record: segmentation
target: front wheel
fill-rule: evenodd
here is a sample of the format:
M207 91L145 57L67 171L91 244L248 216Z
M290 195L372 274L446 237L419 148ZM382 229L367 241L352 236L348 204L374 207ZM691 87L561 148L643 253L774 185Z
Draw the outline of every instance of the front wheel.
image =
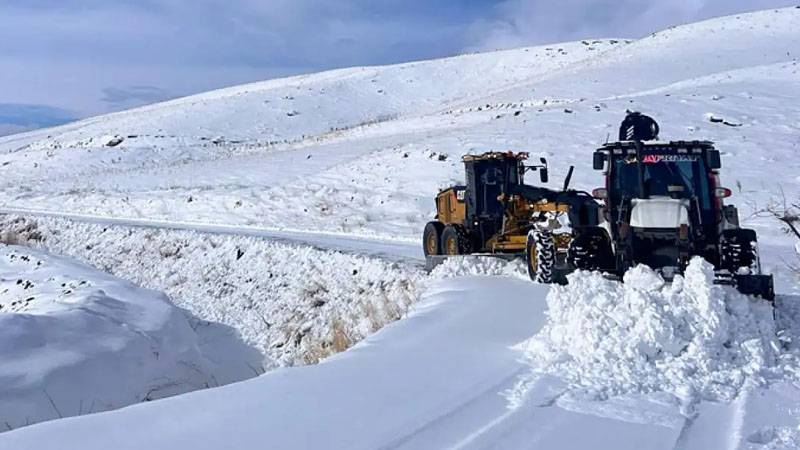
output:
M533 230L528 233L526 244L526 263L530 279L539 283L548 284L553 282L553 269L555 265L555 245L552 233L545 231L539 231Z
M743 273L758 273L758 265L757 240L755 231L748 229L733 229L723 231L720 246L720 260L722 269L726 269L734 274Z
M567 253L567 264L571 267L577 270L597 271L598 270L609 270L613 263L613 257L610 243L605 232L599 229L588 229L576 234L570 242Z

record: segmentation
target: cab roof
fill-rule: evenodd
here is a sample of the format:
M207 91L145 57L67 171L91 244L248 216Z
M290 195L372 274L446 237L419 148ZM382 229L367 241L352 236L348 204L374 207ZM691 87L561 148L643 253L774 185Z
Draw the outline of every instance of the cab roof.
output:
M675 150L684 149L689 150L693 149L708 150L714 149L714 142L705 140L701 141L697 140L691 141L642 141L643 148L646 149L660 148L666 150L670 149ZM636 141L619 141L617 142L605 143L597 150L605 150L622 149L627 150L636 148Z
M518 152L516 153L511 151L501 152L490 151L480 154L467 154L462 157L462 162L466 162L497 159L514 159L518 161L523 161L528 159L530 153L524 152Z

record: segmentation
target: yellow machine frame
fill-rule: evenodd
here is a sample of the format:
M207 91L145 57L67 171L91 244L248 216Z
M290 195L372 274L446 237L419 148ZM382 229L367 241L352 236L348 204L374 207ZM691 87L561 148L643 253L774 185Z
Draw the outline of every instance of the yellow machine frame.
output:
M502 230L486 242L485 247L493 253L509 253L524 252L529 228L522 224L529 224L533 218L538 217L543 223L551 216L546 213L568 213L569 205L544 200L537 202L531 202L519 196L506 197L502 195L497 199L507 204ZM444 225L453 224L462 224L466 217L466 206L464 200L458 198L458 188L449 188L440 192L437 197L437 214L436 219ZM566 248L569 243L569 234L564 234L566 239L557 239L556 246L560 248Z

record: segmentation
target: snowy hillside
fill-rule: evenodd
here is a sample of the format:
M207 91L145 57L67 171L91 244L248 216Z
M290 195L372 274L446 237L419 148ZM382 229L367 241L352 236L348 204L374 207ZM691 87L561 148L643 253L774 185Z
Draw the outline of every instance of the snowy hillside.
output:
M726 17L673 28L636 41L606 38L390 66L345 69L230 88L44 130L0 138L0 209L3 228L39 232L27 245L72 257L165 294L188 316L233 328L266 359L266 367L310 363L355 344L354 348L309 367L280 367L252 380L97 415L55 421L0 434L0 448L42 449L80 442L80 448L205 448L271 446L278 448L516 448L533 445L538 448L729 449L800 448L800 346L800 281L790 265L800 265L795 243L774 218L752 214L774 201L800 199L800 32L800 7ZM589 191L603 181L591 168L591 151L615 135L627 109L650 114L661 123L661 139L714 140L723 156L722 181L732 192L744 224L758 230L764 269L776 275L777 322L764 304L708 282L707 269L698 262L687 275L669 286L645 268L632 272L625 286L580 273L569 288L551 288L530 283L516 264L451 262L429 276L420 269L420 234L433 212L436 189L463 181L462 154L513 149L549 158L553 188L574 164L573 186ZM8 265L9 281L28 268Z
M782 187L788 196L798 195L797 135L798 65L800 9L791 8L723 18L672 29L632 43L617 40L587 41L385 67L348 69L227 89L0 140L0 165L7 171L1 182L6 206L54 211L357 234L415 241L433 209L431 198L437 188L463 178L459 158L463 153L496 149L526 150L549 157L556 175L576 164L576 185L593 188L600 180L589 164L591 149L613 136L626 108L651 113L662 124L662 138L713 139L725 153L723 178L735 191L737 204L763 204ZM774 170L777 162L787 176L767 181L760 175ZM737 126L709 122L712 115Z

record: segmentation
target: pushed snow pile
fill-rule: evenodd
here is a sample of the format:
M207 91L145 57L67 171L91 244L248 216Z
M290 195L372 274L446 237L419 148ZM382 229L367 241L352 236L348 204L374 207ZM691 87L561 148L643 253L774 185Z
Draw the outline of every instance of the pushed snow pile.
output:
M522 259L517 259L509 261L500 258L488 257L454 257L448 258L441 264L431 271L430 278L437 279L452 278L466 276L505 276L517 278L528 279L525 263Z
M665 283L661 276L646 266L637 266L625 274L624 283L607 280L599 274L582 272L571 275L568 286L553 288L547 298L549 321L541 331L525 344L528 355L538 371L558 375L573 384L574 391L599 399L613 395L665 391L674 395L686 406L700 399L731 401L748 380L759 382L775 367L779 358L771 307L767 302L742 295L733 289L713 284L713 266L696 257L686 270L685 277L676 277L671 284Z
M0 245L0 423L3 431L46 420L103 411L218 384L212 365L198 350L198 338L181 312L170 304L163 294L139 288L116 278L57 257L52 257L31 249Z

